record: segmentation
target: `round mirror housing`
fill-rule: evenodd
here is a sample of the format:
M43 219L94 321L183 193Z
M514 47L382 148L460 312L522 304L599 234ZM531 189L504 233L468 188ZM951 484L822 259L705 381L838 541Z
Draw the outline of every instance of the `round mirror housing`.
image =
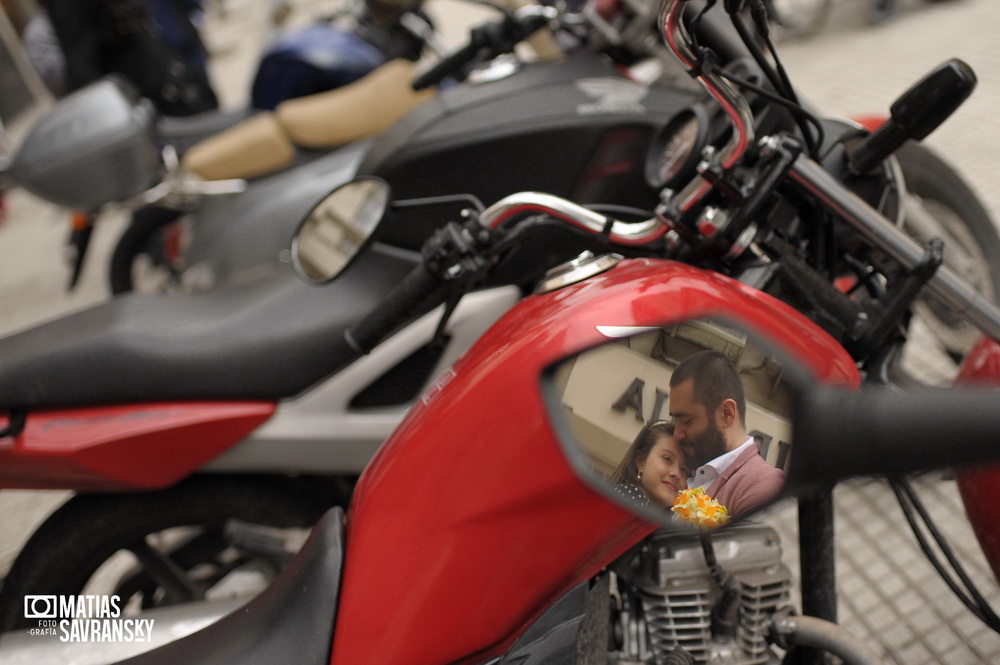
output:
M689 523L700 528L714 528L750 515L783 495L786 468L792 451L791 422L797 395L811 379L805 369L739 326L715 319L693 319L666 326L604 332L613 340L583 351L549 368L547 402L566 455L582 479L610 498L648 518L667 524ZM707 406L707 395L718 402Z
M293 266L299 276L308 283L319 285L327 283L339 275L368 242L388 210L391 190L388 184L378 178L359 178L337 188L318 203L300 224L293 237L291 252Z

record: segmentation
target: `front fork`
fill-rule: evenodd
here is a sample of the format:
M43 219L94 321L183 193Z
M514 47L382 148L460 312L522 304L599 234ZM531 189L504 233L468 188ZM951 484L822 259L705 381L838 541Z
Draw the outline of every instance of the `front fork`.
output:
M819 618L833 623L837 622L837 594L835 564L834 509L832 488L818 491L799 497L798 511L800 550L800 576L802 611L803 615ZM795 665L818 665L824 661L823 652L813 648L802 648L794 660Z

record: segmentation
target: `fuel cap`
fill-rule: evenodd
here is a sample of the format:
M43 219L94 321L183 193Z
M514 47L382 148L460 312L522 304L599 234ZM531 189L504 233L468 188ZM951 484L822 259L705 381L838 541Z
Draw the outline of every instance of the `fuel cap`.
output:
M606 254L596 257L589 249L568 262L555 267L546 272L545 276L536 287L534 293L539 294L550 292L584 280L604 272L615 266L623 257L617 254Z

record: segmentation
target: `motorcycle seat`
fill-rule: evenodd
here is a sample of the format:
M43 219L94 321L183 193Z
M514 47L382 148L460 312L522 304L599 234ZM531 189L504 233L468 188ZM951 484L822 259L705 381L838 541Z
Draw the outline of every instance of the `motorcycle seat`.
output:
M378 305L384 295L415 265L416 257L375 244L334 281L319 288L302 283L287 265L247 283L223 286L201 294L124 294L97 306L0 340L0 409L77 406L116 403L193 400L278 400L299 394L358 357L343 340L344 331Z
M299 665L321 665L329 664L343 558L343 509L334 508L325 513L294 560L261 594L244 606L204 629L154 650L120 662L119 665L138 665L230 663L234 665L258 665L278 663L295 663Z
M379 134L394 124L408 112L434 96L434 90L414 91L410 84L415 75L414 64L404 59L393 59L361 79L340 88L282 102L274 112L261 112L191 145L184 155L183 162L186 169L208 180L231 178L256 178L289 167L300 150L325 151Z

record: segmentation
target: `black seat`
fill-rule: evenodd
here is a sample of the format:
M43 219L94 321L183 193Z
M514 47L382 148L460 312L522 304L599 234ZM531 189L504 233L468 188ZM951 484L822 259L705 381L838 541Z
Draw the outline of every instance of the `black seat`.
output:
M125 294L107 303L0 340L0 409L153 401L221 399L255 399L274 400L295 396L357 357L343 340L343 331L378 305L383 297L415 264L406 257L379 250L376 244L335 281L322 287L306 286L287 267L251 282L195 295L161 295Z
M298 665L329 665L343 559L343 510L335 507L325 514L291 564L254 600L204 629L154 650L120 662L119 665L221 665L272 665L276 663L294 663Z

